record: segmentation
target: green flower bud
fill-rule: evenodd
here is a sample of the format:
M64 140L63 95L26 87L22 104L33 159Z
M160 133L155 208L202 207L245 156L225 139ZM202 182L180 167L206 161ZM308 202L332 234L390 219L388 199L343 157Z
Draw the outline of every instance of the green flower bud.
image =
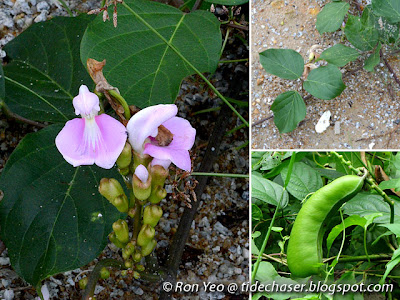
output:
M131 256L124 251L122 251L122 258L125 260L129 259L130 257Z
M142 256L146 256L150 254L154 249L157 243L155 239L152 239L151 241L146 244L146 245L141 248L141 252Z
M131 145L127 142L126 142L124 147L121 153L116 162L119 169L124 169L128 168L131 162L132 158L132 149ZM128 171L129 173L129 170Z
M124 176L128 175L130 171L129 167L123 169L119 169L119 173Z
M136 265L136 270L141 271L139 272L143 272L145 269L146 268L142 265Z
M133 264L132 260L125 260L124 265L127 269L132 268Z
M132 256L134 262L139 262L142 258L141 252L137 250Z
M105 198L111 202L117 197L123 195L124 195L124 191L121 185L116 179L112 178L102 178L100 182L99 189L100 194L105 197Z
M145 207L143 215L143 222L144 224L148 224L154 228L157 224L161 217L163 213L163 212L160 206L156 205L149 205Z
M120 219L115 222L114 222L112 226L116 236L118 240L124 244L126 244L129 240L129 230L127 222L124 220Z
M128 273L127 270L121 270L121 275L123 276L127 276Z
M110 271L105 267L103 267L100 272L100 277L103 279L108 279L110 276Z
M137 279L141 278L140 277L140 273L136 271L132 271L134 272L132 273L134 278Z
M154 165L150 167L150 173L152 177L152 183L153 187L155 186L159 186L163 187L166 179L168 175L168 170L164 169L165 168L159 165Z
M129 241L131 242L127 243L123 250L123 254L125 252L128 256L132 255L135 250L135 244L137 244L133 241Z
M151 194L149 198L149 201L153 204L157 204L163 199L167 196L167 193L165 189L161 186L156 186L152 188Z
M135 151L133 151L133 167L132 172L133 174L137 167L138 166L141 164L147 167L150 162L152 159L152 157L150 155L146 154L140 154Z
M133 191L136 198L140 201L144 201L148 199L151 193L151 176L143 165L139 165L136 169L134 174L133 175L132 179ZM148 176L143 176L146 175Z
M153 239L155 235L155 231L154 228L147 224L143 224L137 238L137 244L142 247L146 245Z
M125 244L118 240L116 235L115 232L111 232L113 233L110 233L108 237L109 237L109 239L116 247L120 248L124 248L125 246Z
M134 218L134 217L136 213L136 207L133 207L129 209L128 212L128 216L132 218Z
M79 280L79 288L83 290L86 288L88 281L88 277L85 277Z
M127 197L125 194L123 194L113 199L111 202L118 210L119 211L123 213L127 213L128 211L129 205Z

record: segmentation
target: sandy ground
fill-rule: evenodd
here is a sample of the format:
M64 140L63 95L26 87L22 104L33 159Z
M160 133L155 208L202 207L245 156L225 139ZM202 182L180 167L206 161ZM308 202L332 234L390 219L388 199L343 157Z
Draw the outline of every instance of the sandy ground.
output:
M292 133L280 134L272 119L252 127L252 149L291 149L295 148L312 149L364 149L373 147L375 149L389 148L393 149L398 148L400 139L400 106L398 101L400 97L400 88L394 80L386 67L381 63L373 74L362 69L350 75L345 75L343 80L347 87L339 97L329 101L313 98L306 100L307 112L306 118ZM251 54L251 95L252 103L251 110L253 123L272 115L270 108L274 100L280 93L293 89L301 92L301 80L294 81L284 80L266 73L259 62L259 53L269 48L289 48L298 51L307 60L311 46L316 44L321 45L323 50L341 41L342 34L340 31L333 34L329 33L321 36L315 28L316 17L318 13L328 1L320 0L252 0L251 43L252 47ZM316 133L315 126L323 113L328 110L332 113L331 126L324 132L320 134ZM341 68L343 73L361 68L364 60L360 59ZM389 61L396 73L400 75L400 59L392 56ZM339 121L340 133L335 134L334 125ZM384 48L384 52L389 53L390 49ZM351 12L356 9L352 5Z

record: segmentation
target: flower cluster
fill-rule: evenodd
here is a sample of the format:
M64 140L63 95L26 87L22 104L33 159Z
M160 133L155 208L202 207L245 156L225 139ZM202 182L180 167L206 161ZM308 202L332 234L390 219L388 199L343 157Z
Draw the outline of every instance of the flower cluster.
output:
M86 86L82 85L79 90L79 95L72 100L76 115L80 114L82 118L76 118L67 122L56 138L56 146L67 162L74 166L95 164L106 169L112 168L126 145L127 135L135 155L142 157L147 155L152 158L151 165L160 165L167 169L171 162L183 170L190 171L191 163L189 152L194 143L196 132L187 120L176 116L177 108L175 104L157 105L145 108L134 115L129 121L126 128L120 122L106 114L98 114L100 110L99 99L96 94L90 92Z

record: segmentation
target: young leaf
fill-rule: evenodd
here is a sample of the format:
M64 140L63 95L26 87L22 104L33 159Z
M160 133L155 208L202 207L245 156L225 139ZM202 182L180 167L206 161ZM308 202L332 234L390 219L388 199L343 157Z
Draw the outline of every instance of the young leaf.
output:
M332 229L328 236L327 241L327 249L329 254L329 252L331 247L334 241L339 235L343 230L344 226L347 229L349 227L356 225L360 226L364 228L364 227L366 223L366 219L356 215L354 215L349 217L344 220L344 224L341 223L337 225L333 228Z
M296 91L289 91L279 95L275 100L270 109L274 112L274 122L277 127L281 133L285 133L293 131L297 127L298 123L304 119L306 115L306 106L300 94Z
M283 192L283 197L280 205L280 209L286 207L289 198L287 192L283 190L283 187L267 179L263 178L261 174L257 172L252 172L252 183L251 187L252 191L252 198L260 200L272 205L277 206L281 198Z
M49 276L83 266L97 257L107 244L107 236L112 230L112 223L121 215L98 191L98 185L101 178L106 177L121 178L116 170L106 170L93 166L73 167L65 161L55 146L55 137L63 126L57 125L52 125L40 131L27 135L20 143L9 159L2 173L0 181L0 188L4 193L4 197L0 203L0 216L1 238L6 244L13 268L23 279L34 286Z
M92 81L79 59L79 46L84 31L88 23L93 20L93 16L81 15L77 17L56 17L49 21L32 25L4 47L11 60L4 68L6 93L5 102L12 111L26 118L37 121L63 122L75 116L71 103L73 98L77 93L81 84L92 86Z
M297 79L301 77L304 69L304 61L301 55L297 52L291 49L267 49L259 54L260 62L262 65L266 72L284 79L289 79L293 80Z
M308 195L316 191L322 187L322 181L321 177L317 171L313 168L309 166L302 162L297 162L293 164L293 169L287 189L289 193L299 200L303 200ZM288 168L289 167L285 167L281 172L282 179L285 181L287 176Z
M307 80L303 84L304 89L315 97L320 99L329 100L339 96L346 87L342 80L342 74L338 68L332 65L323 66L313 70L308 74Z
M374 52L365 60L364 65L364 69L370 72L374 72L374 68L379 64L380 60L380 54L381 44L380 41Z
M340 28L345 17L350 7L349 3L339 1L341 2L332 2L325 5L321 12L317 15L316 27L319 33L322 34L326 32L334 32Z
M173 103L177 97L182 80L195 72L177 53L181 55L200 71L213 73L217 67L222 40L219 27L220 23L211 12L198 10L187 15L172 6L145 0L128 0L123 2L130 7L131 11L121 5L118 9L118 27L114 28L112 22L103 23L102 16L98 16L87 28L81 43L81 59L84 65L89 57L100 61L107 60L104 70L104 75L110 84L117 87L128 103L143 108L152 105L163 103Z
M351 44L358 49L364 51L368 51L374 49L377 44L379 40L379 33L377 29L367 24L362 22L359 17L354 17L356 16L349 15L345 28L346 37Z
M348 63L355 60L359 57L359 53L356 49L349 47L346 46L342 44L337 44L332 47L329 48L322 52L322 53L319 59L322 59L330 63L339 67L343 67L344 66Z
M400 22L400 1L398 0L372 0L372 6L375 14L385 17L390 23L396 23Z

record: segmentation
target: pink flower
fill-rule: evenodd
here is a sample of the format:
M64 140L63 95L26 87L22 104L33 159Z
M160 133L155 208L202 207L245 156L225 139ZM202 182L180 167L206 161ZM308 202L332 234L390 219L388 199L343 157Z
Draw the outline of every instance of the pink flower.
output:
M129 121L127 125L127 129L129 134L129 141L135 151L140 154L148 154L154 158L152 162L153 165L157 164L167 168L171 162L181 169L191 171L191 161L189 151L193 145L195 140L196 131L187 120L176 116L177 112L177 107L173 104L164 105L160 104L143 109L134 115ZM162 125L172 133L172 140L167 146L160 146L155 138L158 134L158 127Z
M74 166L86 165L90 165L94 164L105 169L109 169L113 167L125 144L127 136L125 127L119 122L106 114L97 115L100 110L99 104L99 100L96 94L90 92L85 85L81 85L78 96L73 99L73 105L75 109L75 113L83 118L76 118L67 122L64 127L57 136L55 141L57 148L67 162Z

